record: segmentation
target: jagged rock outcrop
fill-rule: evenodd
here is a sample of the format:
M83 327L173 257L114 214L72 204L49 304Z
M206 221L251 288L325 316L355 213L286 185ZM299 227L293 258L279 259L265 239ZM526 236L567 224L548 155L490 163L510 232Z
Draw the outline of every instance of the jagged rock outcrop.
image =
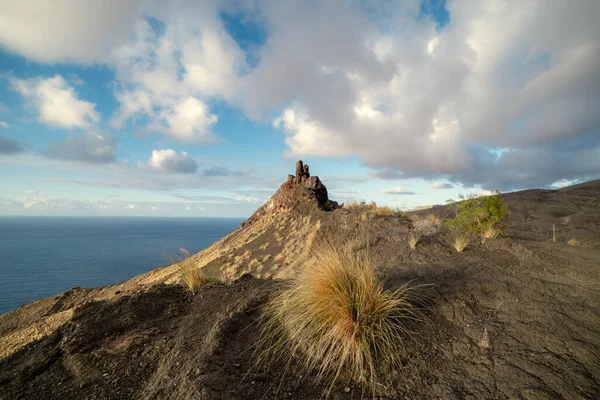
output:
M288 211L298 207L315 207L321 210L328 211L332 211L342 207L338 203L329 199L326 186L322 183L318 176L311 176L309 170L309 166L301 160L296 161L296 168L295 175L288 175L288 179L280 187L267 203L257 210L249 219L246 223L251 223L263 215L269 212Z

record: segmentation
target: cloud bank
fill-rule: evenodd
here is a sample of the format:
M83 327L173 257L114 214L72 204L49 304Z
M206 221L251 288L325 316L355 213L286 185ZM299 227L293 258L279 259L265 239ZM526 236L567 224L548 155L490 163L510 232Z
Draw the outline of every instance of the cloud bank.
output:
M556 181L580 179L600 175L600 46L600 1L584 0L576 2L524 0L516 4L502 0L445 2L450 21L442 26L415 1L383 2L371 8L362 3L289 1L155 2L122 1L105 8L99 0L75 5L65 0L30 18L42 25L20 23L27 14L25 6L4 0L0 46L41 63L102 63L115 71L114 94L121 107L110 119L115 129L130 121L144 121L142 127L181 143L207 143L217 139L213 129L219 124L218 103L237 108L253 121L272 125L283 132L289 157L359 157L376 177L392 179L416 177L502 190L549 185ZM87 128L99 118L92 104L78 99L74 89L56 77L45 80L14 81L12 86L38 109L40 121L65 128ZM223 17L236 19L239 26L249 31L250 43L245 43ZM73 24L74 34L65 34L63 27ZM54 98L61 98L73 107L63 107ZM89 27L90 35L77 34Z

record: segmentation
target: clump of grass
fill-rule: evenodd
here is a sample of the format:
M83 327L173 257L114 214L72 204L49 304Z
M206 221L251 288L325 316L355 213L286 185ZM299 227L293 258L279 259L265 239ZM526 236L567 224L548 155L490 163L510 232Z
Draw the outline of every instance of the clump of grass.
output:
M411 250L415 250L416 246L416 245L420 239L420 236L414 233L411 233L409 236L408 241L409 247L410 245Z
M343 250L326 243L317 246L306 266L272 300L266 308L266 324L262 334L264 352L259 356L263 362L284 361L288 366L292 359L306 372L313 371L318 381L325 381L330 391L338 380L345 379L363 384L373 389L389 373L401 369L403 342L409 332L409 324L421 318L421 314L411 303L414 291L405 285L393 291L385 291L376 276L372 256L367 252L354 253L349 249Z
M189 252L186 249L180 248L181 255L174 254L170 256L171 262L179 264L178 268L182 278L189 291L193 294L197 293L198 288L208 283L215 283L220 282L220 278L208 277L203 273L202 269L197 267L190 256Z
M357 210L367 213L382 215L405 216L404 212L397 208L392 208L388 206L379 206L373 201L367 204L364 200L360 202L350 202L344 203L344 209Z
M442 221L441 218L438 217L432 214L428 214L426 217L426 220L436 225L441 225Z
M482 229L481 234L481 240L483 244L488 239L493 239L497 237L500 233L500 230L492 224L489 224Z
M571 238L567 243L570 245L575 247L580 245L579 241L576 240L576 238Z
M464 232L456 231L452 233L453 242L453 246L458 252L462 252L471 242L471 238L470 234Z

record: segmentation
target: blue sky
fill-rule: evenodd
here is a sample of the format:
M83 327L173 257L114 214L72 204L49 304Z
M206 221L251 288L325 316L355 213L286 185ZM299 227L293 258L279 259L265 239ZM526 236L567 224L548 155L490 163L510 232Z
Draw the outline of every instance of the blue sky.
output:
M561 186L600 177L600 67L600 32L594 21L600 16L598 3L524 1L509 7L505 1L355 1L310 2L298 1L155 1L19 2L0 0L0 139L0 215L248 216L267 200L293 170L296 159L303 159L327 186L334 201L366 200L404 209L442 203L460 193Z

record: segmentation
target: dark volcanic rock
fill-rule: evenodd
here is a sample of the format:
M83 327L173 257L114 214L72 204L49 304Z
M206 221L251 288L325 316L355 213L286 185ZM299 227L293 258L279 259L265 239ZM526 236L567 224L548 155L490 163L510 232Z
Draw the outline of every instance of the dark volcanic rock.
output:
M287 181L282 184L278 190L270 199L267 203L260 208L249 218L248 223L251 223L259 218L269 212L287 211L300 208L304 209L308 211L315 208L325 211L333 211L342 207L338 203L329 199L326 186L322 183L318 176L310 176L308 164L304 164L302 160L296 161L296 170L295 175L288 175Z

